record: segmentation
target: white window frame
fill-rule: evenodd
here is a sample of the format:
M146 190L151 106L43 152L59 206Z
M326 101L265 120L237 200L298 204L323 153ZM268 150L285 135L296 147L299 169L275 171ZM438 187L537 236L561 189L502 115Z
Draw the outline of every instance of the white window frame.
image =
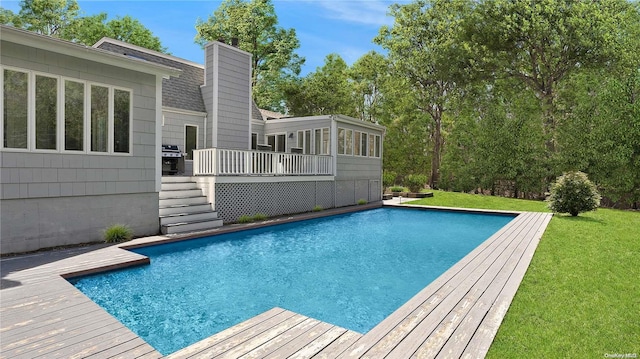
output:
M67 77L61 77L61 87L60 124L60 150L64 153L87 153L87 140L86 136L87 128L88 111L87 102L89 101L87 87L87 82ZM83 145L81 150L66 150L66 135L65 126L66 110L65 106L66 92L65 84L68 81L83 84L83 129L82 133L83 139Z
M346 129L342 127L338 127L337 132L337 154L340 155L345 155L346 153L346 134L347 130ZM340 137L341 132L342 134L342 140ZM341 148L342 146L342 150L341 152Z
M284 151L279 153L285 153L287 148L286 146L287 142L287 133L285 132L277 132L279 133L274 133L266 134L265 136L266 144L269 144L269 138L270 136L274 136L274 146L271 148L272 152L277 152L279 142L278 140L279 136L284 136Z
M119 156L133 156L133 113L134 91L128 88L53 74L34 70L2 65L0 69L0 150L10 152L59 153L66 153ZM27 73L27 148L8 148L4 146L4 70ZM57 82L56 104L57 108L56 119L56 149L36 149L35 89L36 76L55 78ZM83 133L83 150L65 150L65 131L64 110L65 94L64 81L70 81L84 84ZM90 112L91 100L90 93L92 85L108 88L108 107L107 152L91 151L91 131ZM129 152L114 152L114 93L115 89L128 92L130 97L129 106Z

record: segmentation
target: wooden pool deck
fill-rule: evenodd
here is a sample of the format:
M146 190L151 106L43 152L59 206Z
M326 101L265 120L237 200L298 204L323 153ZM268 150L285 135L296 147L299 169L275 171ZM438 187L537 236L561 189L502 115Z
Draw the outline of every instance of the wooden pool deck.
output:
M364 335L279 308L275 308L172 354L166 358L408 358L479 358L485 355L525 273L539 241L552 214L525 212L517 217L375 327ZM162 358L161 354L68 283L63 277L149 262L145 257L128 251L120 247L138 246L168 240L165 236L138 239L123 245L101 245L1 259L2 288L0 295L0 358Z

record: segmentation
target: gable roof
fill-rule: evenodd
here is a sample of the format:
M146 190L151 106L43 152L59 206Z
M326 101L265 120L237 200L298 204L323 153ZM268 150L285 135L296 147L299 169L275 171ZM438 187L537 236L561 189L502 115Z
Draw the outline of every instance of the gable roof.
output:
M175 68L182 70L180 77L171 77L167 79L163 79L162 98L162 106L192 111L205 113L206 109L203 100L200 88L204 83L204 66L190 61L144 48L121 41L109 38L103 38L94 45L94 48L102 49L114 53L120 54L130 58L138 59Z
M62 54L100 63L110 65L154 75L159 75L165 77L180 75L180 69L163 64L149 62L142 59L137 59L83 45L60 39L5 25L0 25L0 39L3 41L11 42L48 51Z

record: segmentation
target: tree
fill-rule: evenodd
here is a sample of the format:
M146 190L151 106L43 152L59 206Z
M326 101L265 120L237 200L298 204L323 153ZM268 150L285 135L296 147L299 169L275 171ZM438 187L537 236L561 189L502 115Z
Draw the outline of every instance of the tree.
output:
M153 33L137 20L129 16L120 17L107 21L107 13L101 13L97 15L79 18L75 23L74 35L76 40L81 43L88 44L94 44L103 37L108 37L153 50L167 53L167 48L163 47L159 38L153 35Z
M384 56L374 51L372 51L360 57L349 69L349 76L352 80L357 117L364 121L373 122L377 122L381 114L382 108L382 102L384 98L382 90L388 74L388 64Z
M18 14L2 8L0 14L0 23L9 25L46 35L84 44L90 46L103 37L109 37L128 42L135 45L162 52L166 52L166 48L161 45L159 38L153 35L151 31L137 20L127 16L106 22L108 15L104 13L90 16L79 16L80 8L75 0L24 0L20 3L21 8Z
M426 114L430 120L428 125L431 147L431 163L429 185L433 188L438 188L443 143L442 126L443 115L449 108L450 99L454 96L457 85L466 80L470 56L469 47L464 45L461 39L461 25L470 9L470 3L465 0L443 1L437 0L431 1L419 0L411 4L391 6L391 15L395 18L393 27L382 27L375 41L388 51L394 75L406 78L411 90L407 96L414 96L416 106L414 110ZM415 118L425 118L423 115Z
M278 20L271 0L224 0L218 9L205 21L198 19L196 26L197 34L195 39L196 43L203 45L210 41L222 40L230 44L233 38L237 38L239 42L239 48L252 54L252 82L253 94L258 106L276 111L284 111L282 90L285 84L299 75L304 60L294 52L300 45L294 29L284 29L277 26Z
M352 87L348 75L348 67L344 60L337 54L330 54L325 57L324 65L300 80L290 83L285 92L287 109L289 113L298 116L332 114L342 114L351 116L355 116L355 109L353 99Z
M486 0L478 3L473 14L466 23L468 37L475 46L486 50L483 60L486 74L496 73L517 79L527 86L538 98L543 111L546 142L550 156L556 152L556 129L558 121L556 111L557 85L568 75L581 69L611 66L620 60L621 46L627 36L625 27L626 21L636 10L632 4L624 0L582 1L564 0Z

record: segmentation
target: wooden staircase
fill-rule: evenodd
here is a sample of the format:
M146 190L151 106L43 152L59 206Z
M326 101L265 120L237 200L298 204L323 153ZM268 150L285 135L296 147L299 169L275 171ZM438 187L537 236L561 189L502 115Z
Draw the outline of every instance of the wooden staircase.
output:
M197 183L188 177L170 176L162 176L161 192L159 194L159 210L161 230L162 234L170 234L204 230L216 228L222 226L223 222L212 208L211 204L203 194L201 189L197 188Z

